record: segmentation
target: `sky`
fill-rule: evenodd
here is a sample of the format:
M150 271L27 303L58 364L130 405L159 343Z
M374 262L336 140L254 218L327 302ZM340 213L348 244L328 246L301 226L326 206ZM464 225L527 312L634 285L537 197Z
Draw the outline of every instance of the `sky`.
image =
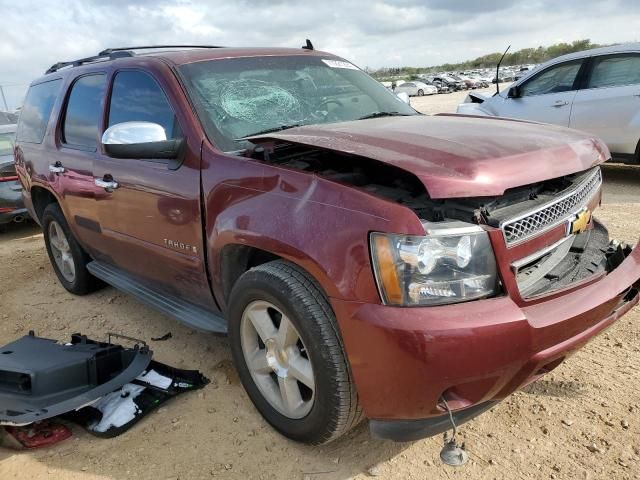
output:
M504 49L511 43L512 50L588 38L597 43L640 41L640 0L404 0L213 0L208 2L185 0L48 0L0 0L1 23L0 38L0 81L11 109L20 104L29 83L54 63L94 55L104 48L136 45L185 43L233 46L280 46L299 47L309 37L317 48L345 57L361 67L426 66L465 60Z

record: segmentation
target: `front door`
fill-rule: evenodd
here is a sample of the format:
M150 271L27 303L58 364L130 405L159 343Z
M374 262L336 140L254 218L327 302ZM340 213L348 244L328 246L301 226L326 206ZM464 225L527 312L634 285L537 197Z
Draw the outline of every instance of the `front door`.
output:
M582 60L577 60L551 66L520 85L520 96L516 98L506 98L502 104L498 115L504 117L515 118L554 124L567 127L570 119L572 105L576 92L578 74L582 65Z
M202 222L200 210L200 151L188 144L183 162L179 167L165 160L119 159L101 155L94 165L94 175L98 183L117 184L117 188L104 187L105 195L98 199L99 217L104 239L102 260L118 267L155 290L178 296L206 308L214 308L205 268ZM114 74L109 105L107 111L107 126L132 121L152 122L164 128L168 139L182 137L181 129L174 111L161 87L149 73L137 70L122 70Z

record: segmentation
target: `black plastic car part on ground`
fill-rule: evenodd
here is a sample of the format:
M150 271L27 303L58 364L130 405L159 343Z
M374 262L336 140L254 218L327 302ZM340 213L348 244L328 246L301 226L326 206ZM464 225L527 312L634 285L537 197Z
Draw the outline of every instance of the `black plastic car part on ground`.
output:
M91 340L79 334L74 334L69 344L60 344L54 340L37 337L32 333L0 348L0 425L23 425L60 415L87 405L132 381L142 373L151 362L152 352L143 341L123 337L136 343L129 349L109 342L104 343Z
M200 389L209 384L209 379L197 370L178 369L152 360L144 373L131 382L126 384L121 388L107 395L92 405L64 415L65 419L70 420L83 426L89 433L102 438L110 438L120 435L128 430L167 401L174 397L192 390Z

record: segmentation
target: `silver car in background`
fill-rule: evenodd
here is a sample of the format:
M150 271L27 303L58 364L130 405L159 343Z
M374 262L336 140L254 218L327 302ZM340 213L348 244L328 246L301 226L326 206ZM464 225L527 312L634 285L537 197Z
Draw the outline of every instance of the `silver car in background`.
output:
M394 91L396 94L401 93L406 93L410 96L418 96L438 94L438 90L436 86L417 81L411 81L397 85Z
M464 103L458 106L457 113L515 118L554 124L585 131L600 137L608 145L614 160L629 163L640 163L640 43L635 43L599 48L570 54L553 59L532 70L498 95L487 97L475 93L469 94Z

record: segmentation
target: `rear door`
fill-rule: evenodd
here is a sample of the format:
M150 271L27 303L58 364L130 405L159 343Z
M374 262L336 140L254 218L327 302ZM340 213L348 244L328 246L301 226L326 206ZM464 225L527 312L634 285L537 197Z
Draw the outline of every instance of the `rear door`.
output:
M57 124L55 142L57 147L49 151L47 156L49 175L48 181L62 200L61 205L67 220L80 242L94 256L100 243L100 232L95 200L102 192L93 184L93 163L97 154L99 132L106 90L107 74L103 72L92 72L73 79L67 93L61 115Z
M570 122L571 127L591 133L603 139L613 153L626 154L634 154L640 138L640 52L593 57L584 89L580 90L575 97Z
M103 189L104 195L98 199L99 216L105 244L102 249L105 255L100 259L119 268L157 291L164 291L207 308L214 308L205 268L202 222L200 211L200 161L199 142L197 151L187 146L183 163L178 167L165 159L152 160L111 158L102 153L96 162L94 174L97 180L117 182L117 189ZM156 123L164 128L168 139L183 137L182 130L175 113L176 109L170 102L159 81L144 70L121 70L114 73L106 120L106 127L125 122L140 121Z
M523 119L565 126L569 126L572 105L577 89L579 75L584 59L579 59L550 66L533 77L520 85L520 96L516 98L507 98L499 104L497 115L504 117Z

